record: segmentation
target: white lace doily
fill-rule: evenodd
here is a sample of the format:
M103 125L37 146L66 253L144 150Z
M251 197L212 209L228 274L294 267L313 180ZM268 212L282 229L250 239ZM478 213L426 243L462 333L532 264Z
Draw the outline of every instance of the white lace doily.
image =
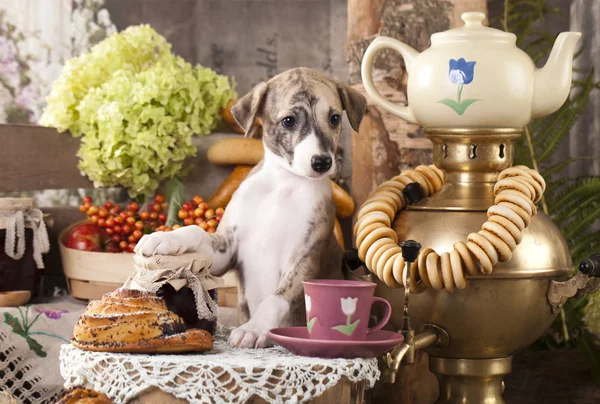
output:
M81 350L71 345L62 345L60 357L60 369L62 377L66 380L65 387L85 385L105 394L119 404L127 402L148 388L155 387L191 403L242 403L255 394L269 403L301 403L319 396L345 376L352 382L366 381L368 389L374 386L380 375L376 359L323 359L295 356L285 349L280 347L265 349L231 349L223 338L217 338L213 351L203 354L170 355L122 354L92 352Z

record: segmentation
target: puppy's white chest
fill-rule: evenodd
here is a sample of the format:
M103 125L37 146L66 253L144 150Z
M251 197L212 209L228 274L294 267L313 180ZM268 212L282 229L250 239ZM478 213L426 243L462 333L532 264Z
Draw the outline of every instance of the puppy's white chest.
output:
M242 203L238 224L238 261L242 262L245 269L261 266L269 267L279 275L285 272L287 261L298 248L309 229L310 216L313 210L314 198L310 189L304 189L300 187L296 189L286 187L267 190L256 187L249 187L240 196Z
M266 172L263 169L245 181L235 195L232 207L234 211L230 211L237 226L236 232L238 244L237 259L244 278L247 302L251 313L264 298L275 292L281 278L290 268L298 254L302 254L317 204L326 196L326 190L329 185L293 176L284 181L280 179L274 183L271 177L273 173Z

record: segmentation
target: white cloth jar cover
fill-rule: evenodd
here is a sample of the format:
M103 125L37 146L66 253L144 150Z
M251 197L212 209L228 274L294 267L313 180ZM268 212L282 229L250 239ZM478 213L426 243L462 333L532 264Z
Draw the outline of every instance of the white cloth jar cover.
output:
M6 233L5 246L4 246L6 254L14 260L18 260L23 257L25 250L25 228L31 228L33 232L33 257L39 270L45 267L41 256L49 251L50 245L47 230L43 218L43 213L34 207L34 200L31 198L0 198L0 229L5 229Z
M127 288L145 290L156 293L164 284L168 283L177 291L184 287L189 287L193 291L199 318L213 321L217 319L218 304L209 296L208 291L216 288L223 283L221 279L210 274L211 258L201 253L187 253L179 256L158 255L147 257L135 254L134 258L135 268L133 273L122 287Z
M229 347L224 336L218 334L213 351L204 354L176 355L118 354L83 351L71 345L62 345L60 370L62 377L66 380L65 387L85 385L105 394L118 404L125 403L150 388L154 387L192 404L219 403L242 403L255 395L270 403L302 403L319 396L339 382L342 377L347 377L352 383L366 381L367 388L373 387L380 375L376 359L324 359L296 356L281 347L262 349L238 349Z

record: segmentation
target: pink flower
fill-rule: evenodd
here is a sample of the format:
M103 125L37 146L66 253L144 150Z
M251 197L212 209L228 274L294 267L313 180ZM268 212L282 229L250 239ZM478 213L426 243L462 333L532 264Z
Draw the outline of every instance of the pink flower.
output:
M16 51L15 44L0 36L0 71L2 78L12 86L18 85L20 78L20 70L19 65L16 59Z
M0 63L4 64L10 62L14 62L16 55L16 47L14 43L10 41L3 37L0 37Z
M61 318L63 314L68 313L68 310L64 310L60 309L56 310L48 309L36 309L36 312L46 315L47 318L56 320Z
M24 108L30 108L32 104L36 101L37 97L37 91L32 84L29 84L22 88L21 88L14 100L15 104L16 104Z

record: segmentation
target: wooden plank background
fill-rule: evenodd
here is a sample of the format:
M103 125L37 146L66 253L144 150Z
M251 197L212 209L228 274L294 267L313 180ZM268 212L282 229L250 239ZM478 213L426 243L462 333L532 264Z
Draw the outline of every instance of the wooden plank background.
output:
M77 169L78 159L76 155L80 144L79 138L74 138L68 133L59 133L52 128L30 125L10 125L0 124L0 171L1 175L0 188L0 193L53 189L92 188L93 184ZM215 166L209 163L206 158L206 152L213 143L228 137L237 136L225 133L216 133L209 136L195 136L192 143L198 148L197 154L186 162L191 168L185 180L190 197L199 192L208 197L219 185L232 168Z
M0 170L2 177L0 184L0 192L7 192L72 188L91 188L92 184L87 178L82 176L77 168L78 159L76 155L80 142L78 138L74 138L67 133L59 134L55 129L38 126L26 125L0 125Z

